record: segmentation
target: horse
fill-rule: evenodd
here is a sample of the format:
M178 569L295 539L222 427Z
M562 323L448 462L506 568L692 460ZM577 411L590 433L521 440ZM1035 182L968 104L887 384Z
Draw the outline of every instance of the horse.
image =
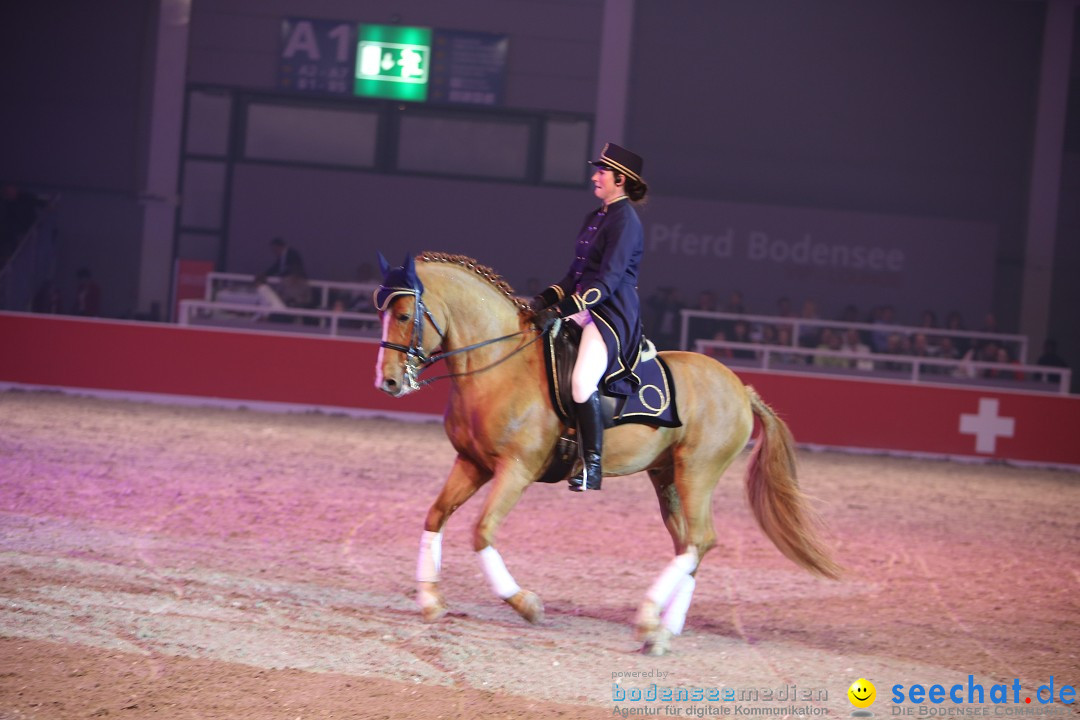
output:
M467 256L427 251L392 269L380 255L384 283L376 293L382 325L382 340L376 363L376 388L397 398L423 387L418 374L441 358L445 363L451 385L443 428L457 454L445 483L427 513L418 556L416 598L424 620L434 623L448 611L440 588L442 531L454 511L490 482L491 488L473 532L473 545L493 591L527 621L538 624L544 616L540 596L517 585L494 545L497 530L530 484L543 475L563 430L546 387L544 351L527 305L497 273ZM792 436L784 421L728 368L712 358L693 352L662 352L678 391L676 401L681 427L655 427L627 423L604 431L604 476L623 476L646 471L658 498L662 520L670 534L676 553L648 590L633 620L645 654L662 655L683 628L701 560L716 543L711 507L713 491L725 470L749 443L756 417L761 427L744 474L747 498L758 525L781 553L812 574L836 580L840 570L818 535L818 522L798 484Z

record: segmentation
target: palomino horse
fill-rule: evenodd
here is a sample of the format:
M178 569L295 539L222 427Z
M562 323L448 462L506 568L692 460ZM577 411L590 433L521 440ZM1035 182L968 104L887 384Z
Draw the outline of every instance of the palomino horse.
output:
M517 585L494 546L496 531L530 484L543 474L562 430L545 384L543 346L527 317L527 307L498 275L467 257L426 252L397 269L383 265L384 281L377 293L384 331L376 371L376 387L397 398L420 387L417 372L444 357L453 383L443 425L458 455L443 488L427 514L418 563L418 600L425 619L433 622L447 611L439 586L442 531L451 514L488 482L492 485L472 540L492 589L527 621L538 622L544 614L539 596ZM649 589L634 621L646 653L662 654L682 628L701 559L716 542L711 511L712 493L721 475L750 439L755 416L763 427L749 461L745 479L748 501L762 530L783 554L812 573L835 579L839 570L815 535L813 518L796 481L792 437L783 421L724 365L696 352L664 352L676 385L680 428L657 428L636 424L622 425L604 432L604 475L621 476L647 470L659 500L661 515L674 543L675 556Z

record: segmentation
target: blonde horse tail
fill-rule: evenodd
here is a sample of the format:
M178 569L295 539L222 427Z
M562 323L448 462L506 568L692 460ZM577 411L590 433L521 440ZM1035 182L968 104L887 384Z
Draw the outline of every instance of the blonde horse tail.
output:
M797 483L794 450L794 441L788 427L760 397L752 387L747 388L752 411L761 423L762 429L753 449L746 472L746 485L748 500L756 520L765 534L784 555L808 571L827 578L838 579L841 568L831 559L829 550L823 545L817 534L818 520Z

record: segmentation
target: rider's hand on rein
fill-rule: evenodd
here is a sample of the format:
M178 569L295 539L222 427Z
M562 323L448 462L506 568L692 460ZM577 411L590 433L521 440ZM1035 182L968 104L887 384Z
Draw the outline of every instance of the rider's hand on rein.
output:
M530 320L537 328L543 332L547 332L550 328L560 317L558 310L553 306L541 310L533 311Z

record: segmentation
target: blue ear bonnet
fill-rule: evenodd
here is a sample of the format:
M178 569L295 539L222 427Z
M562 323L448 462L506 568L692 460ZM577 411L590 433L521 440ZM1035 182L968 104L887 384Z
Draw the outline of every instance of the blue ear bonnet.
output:
M410 295L418 297L423 293L423 285L416 273L415 263L411 253L406 255L405 261L401 267L391 267L380 253L378 257L383 278L380 286L374 291L373 298L375 306L380 312L385 311L398 295Z

